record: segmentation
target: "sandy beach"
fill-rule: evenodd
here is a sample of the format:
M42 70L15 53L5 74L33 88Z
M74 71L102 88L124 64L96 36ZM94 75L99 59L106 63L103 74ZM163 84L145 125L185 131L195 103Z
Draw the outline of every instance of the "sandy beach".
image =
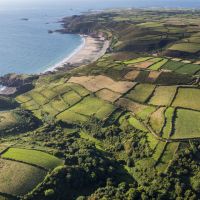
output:
M110 42L102 37L96 37L86 36L82 36L84 41L83 40L83 44L74 52L63 60L47 70L48 71L53 71L59 68L65 67L70 65L72 66L76 66L85 65L91 63L95 61L99 58L104 55L109 46Z

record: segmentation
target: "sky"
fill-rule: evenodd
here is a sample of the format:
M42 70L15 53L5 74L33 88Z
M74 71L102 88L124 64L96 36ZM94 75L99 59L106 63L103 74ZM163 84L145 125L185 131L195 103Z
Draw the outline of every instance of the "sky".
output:
M47 4L47 3L51 5L62 4L68 4L73 3L73 4L77 2L78 3L94 2L96 0L0 0L0 7L3 6L16 6L14 5L22 6L33 5L37 6L38 4L38 6ZM119 0L102 0L102 2L110 1L114 2L112 1L121 1Z
M80 4L85 5L99 4L104 4L113 5L113 7L116 5L120 5L136 7L149 7L153 6L166 7L172 7L174 4L174 7L199 7L200 5L200 0L0 0L0 8L10 6L8 7L13 7L18 6L16 7L39 6L46 5L48 4L49 6L64 5L72 6Z

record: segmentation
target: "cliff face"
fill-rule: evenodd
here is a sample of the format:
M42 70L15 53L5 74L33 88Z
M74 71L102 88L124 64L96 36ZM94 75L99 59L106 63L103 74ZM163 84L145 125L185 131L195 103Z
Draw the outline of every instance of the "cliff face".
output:
M109 14L107 13L94 13L96 14L84 15L76 15L69 17L64 18L61 22L63 26L63 29L57 31L61 33L68 33L85 34L89 34L96 33L99 29L106 28L106 26L108 26L109 22L108 18L113 17L117 15L114 13ZM109 25L110 28L112 26L110 25Z
M56 31L64 34L66 33L83 34L89 34L93 32L93 31L99 27L98 23L94 22L95 21L85 19L83 20L82 16L76 16L76 15L71 17L65 18L61 21L63 26L63 29L59 30Z

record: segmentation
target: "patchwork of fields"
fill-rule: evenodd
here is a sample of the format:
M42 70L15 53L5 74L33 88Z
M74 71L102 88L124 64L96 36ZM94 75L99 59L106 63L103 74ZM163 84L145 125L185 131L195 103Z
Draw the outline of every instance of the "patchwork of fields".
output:
M140 76L140 72L135 74L131 71L125 75L125 79L129 78L129 81L124 79L117 81L107 76L102 75L92 76L82 76L72 77L65 81L50 87L48 86L39 90L37 88L23 95L17 97L17 101L26 109L32 110L37 117L41 118L45 116L54 117L57 121L61 121L67 124L79 124L86 121L91 117L95 117L102 121L109 119L118 107L131 111L138 119L144 122L145 126L160 138L167 139L183 139L200 137L199 127L198 123L194 128L195 134L191 134L186 137L184 131L179 128L179 109L188 110L191 118L200 112L199 101L200 95L200 91L197 86L177 85L167 86L169 85L156 84L156 81L159 77L161 73L157 74L149 74L150 79L155 79L152 83L139 83L136 81L136 76ZM139 68L138 63L151 62L151 66L156 65L162 61L163 66L160 65L160 69L175 70L180 69L184 66L189 68L195 64L187 64L181 61L158 58L146 57L132 60L124 61L128 69ZM185 118L184 123L189 124L190 118ZM150 72L154 72L151 67L149 68ZM135 79L131 81L131 76L135 78ZM142 82L142 77L139 78ZM155 67L159 70L157 66Z

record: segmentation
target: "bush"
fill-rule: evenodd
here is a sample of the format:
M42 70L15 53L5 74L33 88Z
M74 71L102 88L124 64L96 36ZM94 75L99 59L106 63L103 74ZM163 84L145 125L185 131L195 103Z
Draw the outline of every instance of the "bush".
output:
M44 195L45 193L45 197L52 197L55 193L53 189L47 189L49 190L45 190Z

